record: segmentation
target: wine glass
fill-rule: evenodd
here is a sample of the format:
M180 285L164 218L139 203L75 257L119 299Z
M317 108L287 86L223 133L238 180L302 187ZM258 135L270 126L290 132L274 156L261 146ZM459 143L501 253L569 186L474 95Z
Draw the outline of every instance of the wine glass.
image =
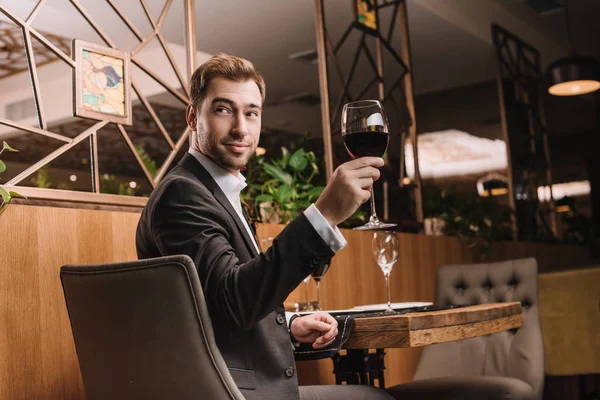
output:
M391 305L389 282L389 277L394 264L397 260L399 251L398 248L398 240L395 232L385 231L377 231L373 233L372 246L372 250L374 258L384 274L386 284L387 302L387 306L386 313L393 313L394 311Z
M329 268L329 263L327 263L314 270L311 274L312 277L315 282L316 288L316 296L317 298L316 303L313 304L313 311L321 311L320 302L320 282L323 277Z
M345 146L350 156L356 159L362 157L367 156L382 157L387 148L389 140L389 135L388 122L382 104L376 100L365 100L345 104L343 109L341 121L341 130ZM396 226L396 224L381 222L376 215L373 187L371 187L371 196L370 200L371 208L371 215L369 221L365 224L353 229L358 230L383 229Z

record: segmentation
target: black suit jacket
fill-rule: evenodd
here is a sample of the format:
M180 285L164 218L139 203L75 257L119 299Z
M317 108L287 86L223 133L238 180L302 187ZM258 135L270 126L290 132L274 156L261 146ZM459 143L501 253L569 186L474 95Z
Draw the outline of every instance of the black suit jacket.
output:
M247 399L299 399L298 386L292 347L282 305L286 297L311 271L329 261L334 254L303 214L293 220L274 241L268 252L258 254L239 217L224 194L210 175L192 155L187 153L155 189L142 213L137 229L136 242L139 259L186 253L193 259L197 268L213 324L217 344L235 381Z

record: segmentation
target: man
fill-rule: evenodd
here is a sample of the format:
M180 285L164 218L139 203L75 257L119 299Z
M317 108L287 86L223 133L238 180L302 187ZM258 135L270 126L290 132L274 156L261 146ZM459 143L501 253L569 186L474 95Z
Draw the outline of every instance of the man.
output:
M338 334L336 321L327 312L296 318L287 326L282 302L297 285L315 269L327 262L346 244L336 225L348 218L370 195L369 189L384 162L379 158L363 158L346 163L337 169L319 199L304 213L288 224L266 253L260 253L254 235L242 211L239 194L246 184L240 172L256 149L260 135L262 106L265 96L265 82L248 60L221 54L213 57L197 69L191 79L191 103L187 109L186 118L192 132L190 150L154 190L141 216L137 231L136 246L140 259L175 254L187 254L193 259L197 268L213 324L217 344L236 384L247 399L272 399L345 398L389 398L385 392L368 387L331 386L298 388L291 339L303 343L311 343L314 349L327 347Z

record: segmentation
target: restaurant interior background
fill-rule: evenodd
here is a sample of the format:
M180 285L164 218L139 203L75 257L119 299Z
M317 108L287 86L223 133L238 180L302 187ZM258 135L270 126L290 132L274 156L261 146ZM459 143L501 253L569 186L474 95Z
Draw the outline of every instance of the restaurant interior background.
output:
M542 94L542 120L549 150L545 158L543 143L539 141L534 165L524 166L513 153L514 189L506 181L509 174L496 76L499 64L490 24L497 24L540 51L542 73L549 63L567 54L569 45L562 1L457 1L447 3L436 1L407 1L415 111L425 217L436 217L452 206L453 195L441 198L448 190L467 202L477 200L487 187L494 187L494 212L512 204L509 188L516 207L519 237L530 240L558 240L594 242L587 231L594 207L589 190L595 181L595 147L600 118L597 93L563 98ZM305 1L285 3L262 1L247 9L226 1L197 5L197 35L198 63L219 51L250 58L265 77L268 88L261 143L268 159L280 156L280 146L291 146L306 135L302 147L315 152L321 168L317 183L325 182L319 85L313 3ZM391 138L385 172L387 196L383 195L381 183L377 188L378 209L386 208L385 217L401 224L399 230L417 232L420 228L414 200L414 167L410 140L402 155L401 134L410 124L401 86L395 90L395 105L386 100L391 125ZM1 67L0 118L35 127L37 116L21 32L5 15L1 17L3 61ZM92 126L92 121L72 116L72 70L33 38L32 43L38 68L40 92L48 127L70 138ZM117 128L111 124L97 131L100 192L147 196L151 188ZM21 181L18 185L92 191L90 144L86 140ZM31 24L68 54L72 38L104 43L68 0L47 2ZM7 169L2 178L7 182L61 146L61 141L0 126L0 136L21 152L5 154ZM132 66L132 76L172 141L177 141L185 127L183 102L153 81L136 65ZM170 150L160 127L133 93L133 125L127 129L133 143L153 172L163 163ZM597 56L600 50L598 28L593 16L599 14L599 3L592 0L572 0L569 5L573 43L578 54ZM80 2L121 49L133 50L139 41L123 24L109 24L116 15L107 2ZM160 29L175 62L184 65L183 5L173 3ZM136 55L150 71L180 91L181 85L156 37ZM352 7L343 0L329 0L324 10L327 33L335 44L354 17ZM342 75L348 77L362 32L352 31L337 55ZM153 30L140 4L129 1L119 7L143 35ZM373 76L367 57L360 56L348 92L354 96ZM349 159L336 124L332 133L334 167ZM18 17L27 18L36 1L3 1ZM383 72L390 81L403 71L385 50L383 54ZM529 128L522 119L519 126L508 126L508 131L520 130L513 148L528 147ZM330 106L334 110L341 85L329 62ZM551 171L554 199L560 207L548 205L547 170ZM164 1L147 1L150 13L160 15ZM381 12L380 25L387 30L393 15ZM567 210L573 201L575 210L584 217L574 219ZM377 98L375 85L361 97ZM465 210L453 211L456 215L475 218ZM494 232L508 239L513 232ZM374 55L374 41L365 40ZM184 145L175 160L186 150ZM398 49L397 37L392 44Z
M425 228L438 235L435 217L445 220L447 234L462 235L480 222L482 230L494 214L493 227L481 243L474 238L471 243L485 257L489 239L581 244L582 251L597 252L600 219L600 160L597 151L600 134L600 91L578 96L558 97L547 94L542 77L548 64L568 54L569 45L563 0L407 0L411 76L414 83L414 121L403 85L394 88L384 104L392 126L383 183L376 185L378 212L405 232L419 232ZM144 197L153 189L148 179L167 172L160 167L167 160L171 166L188 148L182 144L174 158L169 154L186 132L183 80L171 67L172 62L185 72L184 1L174 1L161 23L161 32L137 52L138 34L143 38L155 29L139 1L114 2L139 31L135 33L119 22L110 1L82 0L49 0L36 12L32 27L69 56L73 38L107 46L74 5L83 7L121 51L136 51L137 62L130 67L136 87L132 94L133 120L125 135L114 123L100 127L92 140L84 140L48 163L38 163L65 143L48 135L39 134L39 120L24 41L30 40L37 68L37 86L48 130L72 139L97 122L73 116L73 70L33 36L27 38L10 17L0 12L0 138L20 152L1 154L6 167L1 184L18 178L18 186L93 193L96 178L99 192ZM220 51L250 59L266 79L267 92L260 145L265 160L280 157L281 146L315 152L320 172L313 184L325 184L326 173L314 1L265 0L249 2L195 0L197 65ZM515 80L498 77L500 58L493 34L511 33L539 52L538 66L542 75L525 82L527 95ZM569 0L571 39L577 53L600 58L600 2L596 0ZM326 0L324 5L325 25L333 44L337 44L355 15L349 0ZM341 76L349 76L362 32L353 30L337 54ZM374 76L367 56L359 58L349 91L355 96ZM26 20L38 2L31 0L0 0L0 5L21 20ZM350 159L341 140L338 114L331 133L333 167ZM330 109L350 98L337 99L342 86L334 63L329 63ZM389 52L382 52L384 76L392 82L402 74L402 68ZM416 185L414 155L408 131L411 125L416 128L421 186ZM165 0L146 0L147 10L156 20L165 7ZM380 24L385 32L398 16L382 12ZM396 23L392 44L400 54L400 27ZM378 98L376 85L365 91L362 98ZM44 204L34 196L14 203ZM372 54L376 54L376 43L368 36L366 42ZM22 174L36 163L38 168L30 174ZM90 172L97 161L99 177ZM137 165L136 156L151 176ZM553 183L551 202L547 183ZM515 208L514 220L506 209ZM465 226L455 223L461 219L469 222Z

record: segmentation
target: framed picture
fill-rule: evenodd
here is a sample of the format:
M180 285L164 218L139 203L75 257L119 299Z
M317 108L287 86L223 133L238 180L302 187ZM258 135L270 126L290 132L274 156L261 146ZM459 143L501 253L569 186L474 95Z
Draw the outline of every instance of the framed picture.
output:
M377 4L377 0L352 0L354 4L355 21L360 28L368 31L372 33L378 33L379 31L378 23Z
M128 53L75 39L72 46L72 55L76 64L74 71L74 115L80 117L113 122L128 125L132 124L131 88L130 75L130 57Z

